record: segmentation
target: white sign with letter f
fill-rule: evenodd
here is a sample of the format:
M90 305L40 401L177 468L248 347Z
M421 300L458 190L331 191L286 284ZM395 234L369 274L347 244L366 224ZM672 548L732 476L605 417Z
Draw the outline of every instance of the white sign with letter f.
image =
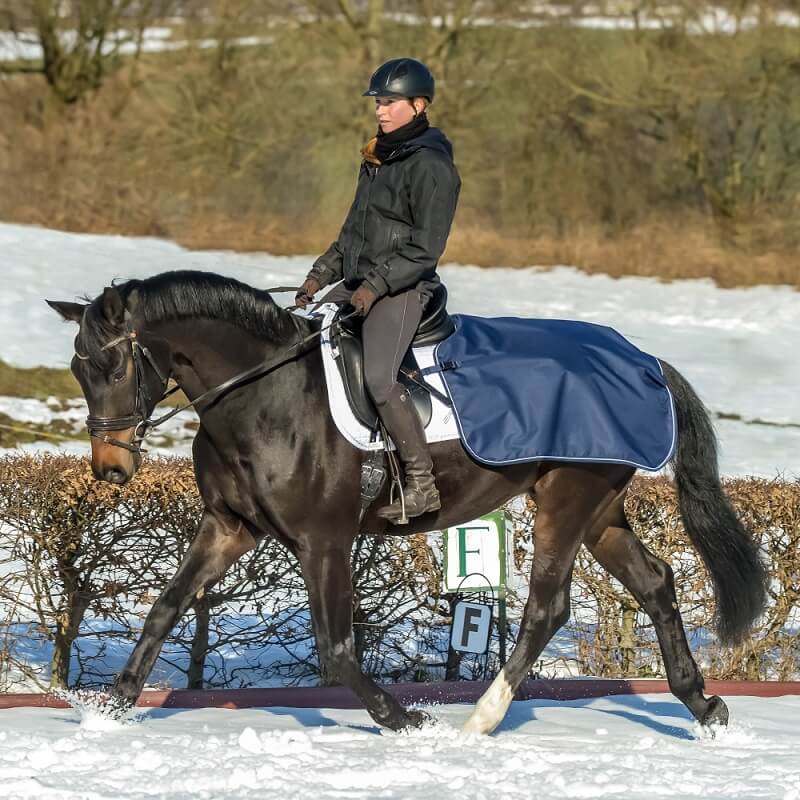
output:
M451 633L451 646L453 650L478 654L486 653L491 627L492 611L490 606L469 601L459 601L455 608Z

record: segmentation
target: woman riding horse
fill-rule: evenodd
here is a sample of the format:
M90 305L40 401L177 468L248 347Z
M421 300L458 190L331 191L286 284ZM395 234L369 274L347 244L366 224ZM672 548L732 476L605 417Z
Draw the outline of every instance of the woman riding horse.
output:
M441 507L423 427L405 389L397 380L400 365L420 323L425 306L440 281L435 269L447 242L461 184L453 159L452 146L440 130L429 126L425 110L434 97L434 78L424 63L408 58L388 60L373 75L364 96L375 97L375 112L379 125L377 136L365 144L355 198L337 240L317 259L296 298L296 304L304 308L323 286L343 281L324 296L324 302L349 302L365 319L362 330L365 381L380 418L397 449L405 471L405 512L400 499L377 510L378 515L396 524Z
M423 65L405 58L378 69L372 83L382 134L366 152L355 202L337 243L317 262L297 303L305 305L323 284L343 277L341 294L365 315L365 358L374 398L406 465L409 511L418 514L402 530L389 524L399 516L396 505L361 516L362 453L339 433L332 419L319 340L320 322L281 309L269 294L221 276L198 272L170 272L111 286L89 304L49 301L62 317L79 324L71 368L86 396L94 475L120 485L132 479L142 459L142 437L168 417L150 418L171 377L197 408L200 424L192 447L203 514L181 564L150 610L135 648L114 682L108 708L122 714L137 700L171 629L202 593L209 591L235 561L269 535L297 557L306 584L321 673L353 690L377 723L396 730L424 723L424 714L407 708L363 671L358 659L353 626L352 546L361 534L409 534L440 530L477 518L522 493L535 499L534 548L528 595L513 653L464 726L466 731L488 733L501 722L517 690L556 631L570 619L570 581L576 556L583 546L626 587L653 621L670 687L702 725L725 724L729 712L720 697L705 697L703 677L692 656L684 631L670 566L647 550L630 529L624 501L636 468L626 462L541 460L490 467L470 457L460 440L437 441L428 457L420 429L395 381L398 359L411 340L426 297L436 285L436 262L444 248L460 186L446 138L424 125L422 98L433 96L433 82ZM673 397L677 436L672 460L684 528L713 581L717 603L716 626L722 642L743 643L766 604L768 580L755 541L726 498L719 476L714 432L709 415L685 378L662 361L663 378ZM431 456L438 472L433 485Z

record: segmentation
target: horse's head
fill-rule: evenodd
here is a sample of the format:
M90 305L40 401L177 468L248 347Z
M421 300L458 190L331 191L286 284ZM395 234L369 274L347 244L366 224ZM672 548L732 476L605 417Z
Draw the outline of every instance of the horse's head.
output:
M117 287L107 287L102 294L89 304L47 301L65 320L77 322L79 326L71 368L81 387L88 405L87 427L91 436L93 474L99 479L122 485L131 479L141 463L142 453L141 442L146 431L148 419L157 403L163 396L168 375L169 350L164 340L154 340L138 332L133 325L131 313Z

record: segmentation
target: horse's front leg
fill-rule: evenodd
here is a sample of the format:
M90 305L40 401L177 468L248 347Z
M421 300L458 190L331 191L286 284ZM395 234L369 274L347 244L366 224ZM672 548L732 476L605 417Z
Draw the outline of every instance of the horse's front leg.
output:
M320 664L332 681L349 687L360 699L375 722L394 730L421 726L427 718L423 713L405 710L397 700L363 673L357 659L354 644L352 616L353 594L349 548L329 548L319 551L313 548L297 551L308 593Z
M242 526L231 519L221 517L206 510L200 522L194 538L181 562L175 575L163 590L148 614L139 640L125 666L116 678L112 691L112 704L124 708L135 703L169 633L188 608L200 589L208 589L221 578L232 563L255 546L255 540Z

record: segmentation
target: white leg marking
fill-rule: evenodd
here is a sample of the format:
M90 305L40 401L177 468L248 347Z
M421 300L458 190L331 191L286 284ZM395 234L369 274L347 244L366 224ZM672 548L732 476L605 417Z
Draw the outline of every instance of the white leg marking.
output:
M506 678L505 670L502 670L478 702L472 714L461 730L466 733L474 733L487 734L492 732L503 719L513 699L513 693L511 687Z

